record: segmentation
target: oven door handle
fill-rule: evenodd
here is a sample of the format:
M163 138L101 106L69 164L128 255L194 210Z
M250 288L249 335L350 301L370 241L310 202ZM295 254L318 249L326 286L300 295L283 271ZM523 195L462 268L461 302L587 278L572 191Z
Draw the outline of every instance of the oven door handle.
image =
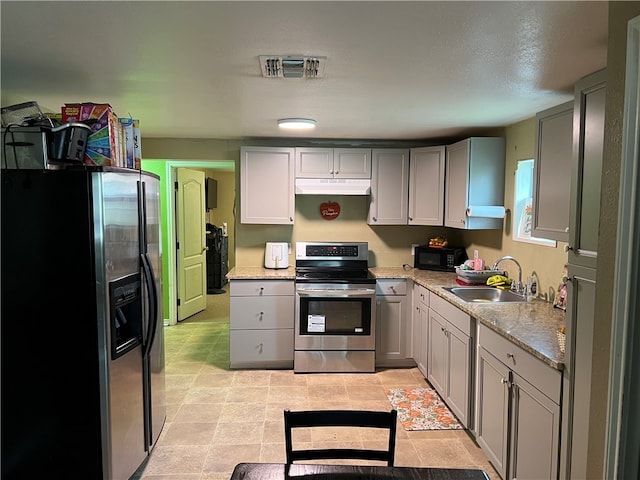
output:
M357 296L368 297L372 297L376 294L374 289L347 289L323 290L317 289L319 290L297 290L297 294L300 296L311 297L350 297Z

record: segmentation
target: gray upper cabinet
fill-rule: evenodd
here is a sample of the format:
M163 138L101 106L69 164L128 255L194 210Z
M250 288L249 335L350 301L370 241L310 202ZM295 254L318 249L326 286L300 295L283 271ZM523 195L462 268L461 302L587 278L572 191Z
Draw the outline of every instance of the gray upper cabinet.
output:
M570 190L572 157L573 135L573 110L574 102L572 101L537 113L536 118L536 155L534 161L533 227L532 236L566 242L569 240L569 220Z
M598 242L601 180L603 154L606 81L606 70L601 70L580 80L575 87L573 130L573 158L571 191L569 250L569 263L592 268L596 268Z
M505 151L505 139L498 137L472 137L448 146L446 150L445 175L445 213L444 226L461 229L502 229L503 218L495 218L472 216L467 215L467 208L473 206L504 206Z
M410 152L408 225L423 225L442 226L444 215L444 182L445 160L445 146L440 146L431 147L413 148Z
M367 223L371 225L407 225L408 194L409 166L409 149L372 149L372 172L370 202Z
M353 179L360 178L369 179L371 176L371 149L366 149L346 148L342 149L324 148L312 148L299 147L295 149L295 172L296 178L346 178Z
M294 149L283 147L241 147L240 168L240 198L241 224L282 224L293 225L295 209L294 202Z

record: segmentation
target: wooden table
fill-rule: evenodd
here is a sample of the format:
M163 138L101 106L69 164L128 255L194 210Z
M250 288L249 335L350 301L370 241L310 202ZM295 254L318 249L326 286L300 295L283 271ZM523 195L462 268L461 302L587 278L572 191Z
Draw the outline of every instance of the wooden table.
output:
M475 469L432 468L414 467L361 466L349 465L328 465L294 464L289 465L273 463L240 463L235 467L230 480L286 480L290 479L313 480L325 480L329 479L342 480L349 480L353 479L362 480L368 479L373 480L385 479L390 480L489 480L489 476L483 470ZM288 475L285 471L289 468Z

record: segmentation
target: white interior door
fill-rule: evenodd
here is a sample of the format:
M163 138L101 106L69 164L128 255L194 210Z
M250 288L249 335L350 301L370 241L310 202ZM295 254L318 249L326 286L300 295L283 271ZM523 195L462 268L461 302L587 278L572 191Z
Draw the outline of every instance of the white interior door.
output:
M178 306L178 322L199 312L206 308L206 260L205 217L205 181L203 172L178 167L177 173L176 212L177 236Z

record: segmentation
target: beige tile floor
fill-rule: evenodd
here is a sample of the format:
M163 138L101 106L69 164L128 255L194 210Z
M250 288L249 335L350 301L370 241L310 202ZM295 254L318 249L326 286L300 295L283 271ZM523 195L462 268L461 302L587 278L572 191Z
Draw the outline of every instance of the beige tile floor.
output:
M229 370L229 334L228 293L220 295L208 295L207 310L165 330L167 401L167 420L158 442L145 466L135 477L142 480L228 480L235 465L240 462L284 462L285 457L282 413L284 409L349 408L388 410L390 405L384 393L385 388L423 386L427 383L417 368L380 370L373 374L295 374L290 370ZM493 479L499 478L480 449L467 432L458 430L410 432L398 427L395 464L399 466L459 467L482 468ZM327 438L306 438L302 436L297 439L311 444L324 442ZM361 436L352 438L355 443L372 440Z

